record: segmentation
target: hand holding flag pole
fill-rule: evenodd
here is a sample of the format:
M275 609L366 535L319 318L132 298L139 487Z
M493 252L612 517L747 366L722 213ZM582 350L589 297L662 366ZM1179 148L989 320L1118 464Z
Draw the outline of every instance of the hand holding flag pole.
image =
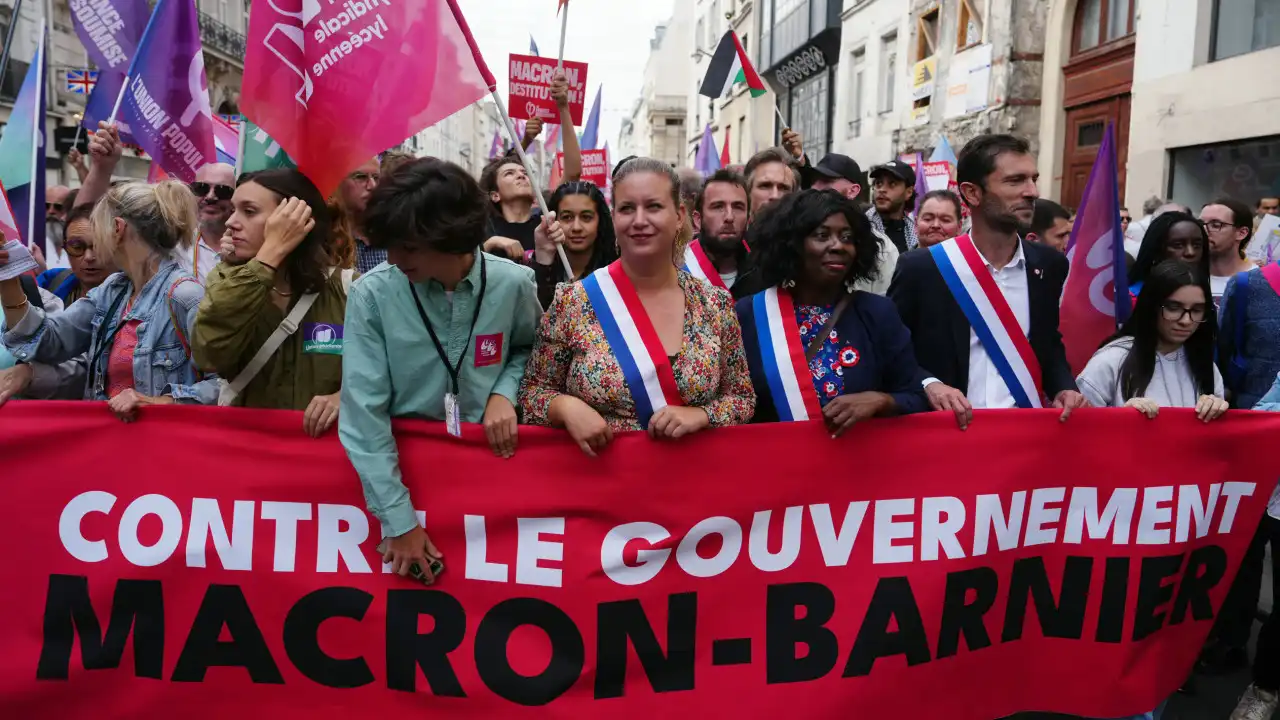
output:
M497 81L485 62L467 22L455 0L447 0L460 30L465 37L477 67L488 84L491 95L497 106L505 128L529 177L535 181L538 177L516 133L506 105L497 90ZM550 218L550 212L540 187L541 183L537 181L534 185L535 199L544 217ZM557 252L568 277L572 278L574 274L563 247L557 245Z

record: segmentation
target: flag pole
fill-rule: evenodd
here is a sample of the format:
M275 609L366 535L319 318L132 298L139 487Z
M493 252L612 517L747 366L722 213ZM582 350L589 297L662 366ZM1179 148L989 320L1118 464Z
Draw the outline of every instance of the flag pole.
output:
M562 69L564 60L564 52L567 28L567 19L569 4L566 0L561 6L561 31L559 45L559 52L557 65L557 69Z
M126 75L120 91L116 99L110 116L108 121L108 125L112 125L116 123L119 110L131 77Z
M532 164L524 148L516 134L514 124L510 117L505 103L495 88L491 88L491 95L497 106L504 126L527 173L530 178L537 179L538 175L534 171ZM533 186L535 199L544 217L550 218L550 212L540 187L541 183L539 179ZM574 274L564 249L562 245L557 244L558 255L565 270L567 278L573 278Z
M244 165L244 160L247 144L247 117L241 112L238 132L238 144L235 168L235 177L239 178L243 171Z
M42 17L40 24L40 37L37 48L41 67L37 70L42 73L38 86L34 112L32 136L32 149L27 232L26 244L28 248L33 247L36 208L37 202L35 191L37 174L39 170L39 155L45 151L40 141L40 137L44 129L45 117L41 112L44 108L47 89L47 79L44 75L47 69L47 18ZM39 249L49 257L46 237L46 246Z

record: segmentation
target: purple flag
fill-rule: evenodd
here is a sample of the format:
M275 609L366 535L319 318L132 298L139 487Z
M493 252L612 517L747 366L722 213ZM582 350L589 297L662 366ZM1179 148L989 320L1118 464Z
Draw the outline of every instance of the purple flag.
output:
M922 153L917 153L915 166L916 175L914 213L918 214L922 205L924 196L929 192L925 171L925 163Z
M719 153L715 147L715 141L709 124L707 124L695 160L695 169L705 177L720 169Z
M1118 164L1113 126L1109 124L1087 182L1067 248L1070 267L1062 298L1060 312L1060 328L1073 374L1080 372L1099 345L1129 316L1130 304L1119 210Z
M82 125L90 130L96 130L98 121L108 120L124 82L125 75L136 52L138 43L147 24L150 10L146 0L69 0L76 31L92 61L99 70L98 81L87 104ZM120 128L122 135L131 135L131 129L122 124ZM125 142L136 142L130 136Z
M197 13L193 0L159 0L132 62L120 114L131 126L137 142L169 174L186 182L194 181L196 169L216 160L212 115L207 90Z

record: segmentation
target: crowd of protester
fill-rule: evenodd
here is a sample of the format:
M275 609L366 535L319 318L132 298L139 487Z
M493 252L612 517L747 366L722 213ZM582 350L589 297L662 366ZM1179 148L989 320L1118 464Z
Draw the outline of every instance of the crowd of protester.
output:
M1208 423L1234 408L1280 410L1280 282L1245 258L1255 212L1235 199L1216 199L1198 213L1154 199L1137 221L1123 211L1133 314L1075 377L1070 369L1058 325L1072 212L1038 195L1034 158L1026 141L1007 135L980 135L961 150L955 170L959 193L935 189L917 200L914 168L896 159L864 171L854 159L833 153L812 164L794 131L744 165L703 178L649 158L625 158L613 170L611 203L600 188L584 181L562 78L554 91L566 124L565 182L550 190L546 216L538 210L538 187L516 155L496 157L477 179L446 161L387 155L356 167L329 199L296 169L235 175L228 165L207 165L192 184L110 180L122 146L115 128L105 127L90 139L91 166L72 158L83 183L79 190L50 189L48 214L70 267L0 282L3 311L0 404L12 398L103 400L119 419L130 422L148 405L177 403L302 410L303 431L318 438L335 427L386 539L383 555L396 572L431 579L443 557L414 512L392 434L393 417L441 420L453 435L466 423L481 424L493 453L507 459L518 453L521 424L559 428L590 457L605 453L616 432L643 431L656 441L676 441L709 428L820 417L834 438L869 418L937 411L951 413L962 430L974 422L973 410L1026 407L961 309L934 257L958 237L969 238L1037 358L1044 404L1059 409L1063 422L1081 406L1128 407L1154 419L1162 408L1192 408ZM1197 669L1211 674L1243 666L1266 544L1280 540L1280 494L1272 502ZM1280 691L1280 625L1268 619L1257 650L1252 685L1231 718L1270 718ZM801 358L812 389L777 370L782 355Z

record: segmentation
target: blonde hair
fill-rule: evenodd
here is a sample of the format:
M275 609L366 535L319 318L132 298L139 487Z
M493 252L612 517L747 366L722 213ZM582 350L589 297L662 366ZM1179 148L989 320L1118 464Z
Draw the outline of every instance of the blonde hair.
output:
M682 181L676 170L668 163L651 158L639 157L628 161L616 169L613 184L615 188L631 175L651 174L666 178L671 186L670 198L673 204L673 209L678 215L683 211L684 219L677 233L672 246L672 259L677 267L682 266L685 249L692 240L693 234L690 208L686 207L681 198ZM616 204L616 192L614 198Z
M140 241L159 254L169 256L178 248L187 249L193 243L198 227L198 221L195 197L185 184L174 180L168 180L152 185L139 181L123 182L111 188L97 203L91 215L94 237L94 251L101 257L113 257L117 248L113 220L120 218L133 228Z

